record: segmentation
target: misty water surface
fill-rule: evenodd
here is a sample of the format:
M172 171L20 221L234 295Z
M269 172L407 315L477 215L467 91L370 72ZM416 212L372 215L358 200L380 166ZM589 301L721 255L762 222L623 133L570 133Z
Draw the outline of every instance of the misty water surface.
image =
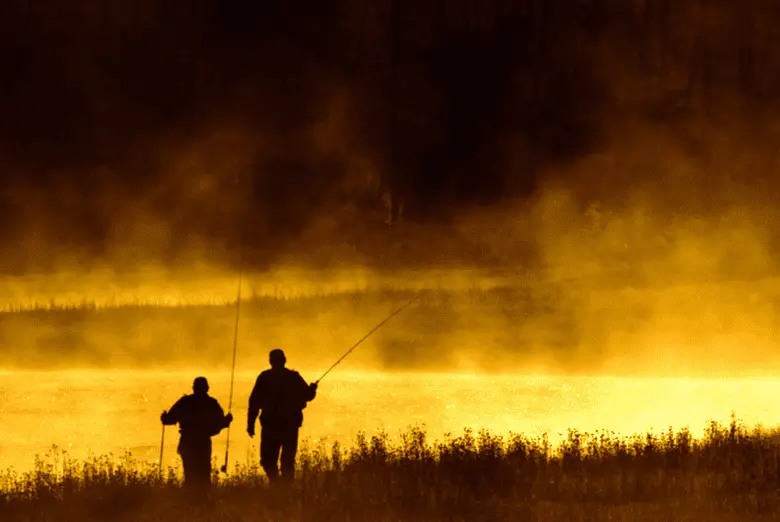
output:
M533 436L547 432L552 442L562 439L570 427L589 432L602 429L628 435L653 429L657 432L689 426L695 435L700 434L709 418L727 423L732 410L748 424L762 423L770 428L780 414L777 398L780 383L767 380L700 380L538 377L517 375L491 376L422 373L418 374L357 373L340 370L328 376L321 384L318 398L305 410L305 422L300 436L312 444L340 442L349 444L361 429L370 436L383 429L393 441L409 426L426 426L430 438L443 439L448 432L458 437L464 428L487 429L497 434L523 433ZM161 431L158 414L189 390L193 376L179 372L58 371L54 372L4 372L0 389L0 420L3 426L3 439L0 448L0 468L31 469L35 454L43 454L56 445L75 458L129 451L140 460L155 461L158 457ZM247 399L256 374L244 371L237 376L233 412L236 418L231 435L231 463L257 460L257 438L250 440L245 432ZM227 409L230 373L205 373L211 379L212 393ZM167 428L164 463L178 466L175 450L178 437L175 428ZM214 438L215 457L224 458L225 432ZM306 380L315 380L322 371L301 370Z

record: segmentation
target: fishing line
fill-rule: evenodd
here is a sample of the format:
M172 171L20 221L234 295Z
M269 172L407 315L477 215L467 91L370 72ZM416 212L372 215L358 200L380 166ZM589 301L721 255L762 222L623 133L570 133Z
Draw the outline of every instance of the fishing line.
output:
M424 291L419 293L411 300L388 316L370 331L341 356L315 383L317 384L333 369L348 356L351 352L365 341L369 337L391 319L415 302L422 294Z

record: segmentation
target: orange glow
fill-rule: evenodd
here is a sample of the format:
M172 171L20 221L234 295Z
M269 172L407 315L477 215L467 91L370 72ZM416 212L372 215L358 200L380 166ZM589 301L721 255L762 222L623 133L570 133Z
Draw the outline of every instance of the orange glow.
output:
M778 418L780 410L776 400L780 384L767 380L649 379L634 378L552 377L527 375L491 376L472 374L378 374L341 370L322 382L319 397L304 411L305 421L301 436L311 444L331 444L336 440L349 444L360 429L370 434L382 429L394 440L410 426L425 426L431 438L442 440L448 432L457 437L465 426L506 436L513 432L534 436L547 432L553 443L562 440L570 427L591 433L604 429L624 436L651 430L657 433L689 426L696 437L701 435L708 419L728 423L731 409L748 425ZM230 374L210 372L204 367L185 372L66 371L62 372L3 372L2 387L4 439L0 454L0 468L14 467L18 471L30 469L35 453L44 454L54 443L74 458L129 451L139 460L156 461L159 453L159 413L190 389L192 374L208 374L214 396L226 407ZM233 412L236 418L231 435L231 461L252 464L257 458L257 441L244 434L247 398L256 374L247 370L237 375ZM166 437L165 462L176 466L177 430L170 428ZM214 455L224 455L225 433L214 438ZM307 379L315 379L323 369L298 368Z

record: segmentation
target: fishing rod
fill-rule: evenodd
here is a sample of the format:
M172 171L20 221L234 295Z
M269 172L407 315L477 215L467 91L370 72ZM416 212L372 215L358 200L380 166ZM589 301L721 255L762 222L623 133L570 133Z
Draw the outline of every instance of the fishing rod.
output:
M233 348L228 415L232 413L232 405L234 386L234 382L239 325L242 282L246 250L245 251L247 230L246 229L247 217L246 215L239 226L239 236L239 265L238 284L236 302L236 309L234 329ZM221 470L223 473L227 473L229 449L230 433L231 425L227 426L225 457ZM249 206L245 208L250 208L254 197L254 178L250 173L249 188L251 190L241 193L245 195L248 191L249 197ZM241 177L238 173L236 177L236 183L239 190L241 187Z
M230 387L230 394L228 412L230 414L232 409L232 405L234 385L234 379L236 360L238 333L240 311L241 293L243 270L243 263L240 263L239 269L238 286L236 304L236 310L234 330L234 337L232 363ZM221 470L223 473L227 473L230 433L230 425L228 425L227 430L226 448L225 455L225 460Z
M388 316L358 341L337 360L315 383L316 385L354 350L392 318L397 315L408 307L421 297L421 296L424 291L419 293L412 299L404 305Z
M166 427L164 423L162 425L162 430L160 450L159 465L159 476L162 477L163 473L163 451L164 447L165 429Z

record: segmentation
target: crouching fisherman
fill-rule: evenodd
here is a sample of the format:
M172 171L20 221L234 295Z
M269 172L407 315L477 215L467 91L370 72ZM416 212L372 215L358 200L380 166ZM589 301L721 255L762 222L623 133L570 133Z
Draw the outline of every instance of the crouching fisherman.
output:
M164 411L161 416L161 420L164 425L170 425L179 424L180 437L178 452L182 459L184 471L184 486L207 489L210 487L211 475L212 437L218 434L232 422L232 414L225 415L223 410L216 399L208 395L209 385L205 377L197 377L193 383L193 394L184 396L175 403L169 411Z
M260 411L261 436L260 449L261 464L270 482L275 483L280 477L278 464L281 460L281 477L288 484L294 477L299 430L303 421L303 408L316 397L317 383L307 384L299 373L285 367L286 359L284 352L279 349L273 349L269 355L270 368L260 373L251 394L249 402L247 431L250 437L255 436L255 424Z

